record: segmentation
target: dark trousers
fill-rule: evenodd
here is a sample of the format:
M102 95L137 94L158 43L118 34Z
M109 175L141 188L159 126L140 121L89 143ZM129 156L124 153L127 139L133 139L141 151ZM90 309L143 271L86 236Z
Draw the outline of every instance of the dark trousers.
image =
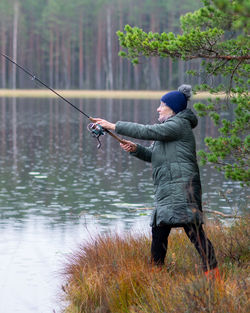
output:
M182 226L191 242L193 243L200 256L202 260L202 266L204 271L217 267L217 262L212 244L206 236L204 231L202 225L197 226L194 224L187 224ZM167 252L168 242L168 237L170 233L172 226L157 226L152 228L152 239L151 252L152 260L155 264L159 265L163 265L165 257Z

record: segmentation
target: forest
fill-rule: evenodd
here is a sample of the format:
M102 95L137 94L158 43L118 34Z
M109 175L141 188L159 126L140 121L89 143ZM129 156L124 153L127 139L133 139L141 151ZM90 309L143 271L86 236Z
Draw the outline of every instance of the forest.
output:
M193 60L189 62L167 58L152 58L148 60L144 60L137 66L132 65L128 60L118 56L120 46L116 31L123 31L126 24L141 27L146 31L161 32L180 32L179 20L181 15L194 10L202 6L202 2L195 0L167 0L93 0L76 0L72 1L62 0L0 0L0 51L13 59L18 63L55 88L66 89L107 89L111 90L136 89L160 90L174 88L188 79L190 84L204 83L200 77L190 77L185 74L187 70L200 68L200 60ZM0 61L0 88L38 88L28 78L2 57Z

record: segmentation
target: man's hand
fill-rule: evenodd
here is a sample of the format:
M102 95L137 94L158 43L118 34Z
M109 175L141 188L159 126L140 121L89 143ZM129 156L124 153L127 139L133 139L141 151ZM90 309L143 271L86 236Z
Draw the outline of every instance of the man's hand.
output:
M127 152L135 152L137 149L137 144L136 144L133 142L126 140L123 139L123 141L126 143L120 143L121 148Z
M103 119L97 118L91 118L91 121L100 125L104 128L108 130L115 130L115 124L113 123L111 123Z

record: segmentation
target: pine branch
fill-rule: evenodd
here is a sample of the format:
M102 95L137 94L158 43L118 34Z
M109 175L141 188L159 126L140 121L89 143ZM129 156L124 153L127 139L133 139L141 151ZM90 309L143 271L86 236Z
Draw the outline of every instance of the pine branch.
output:
M185 57L188 59L202 58L209 59L216 59L233 60L237 60L241 61L248 60L250 59L250 55L239 56L225 55L214 55L202 54L198 54L196 55Z

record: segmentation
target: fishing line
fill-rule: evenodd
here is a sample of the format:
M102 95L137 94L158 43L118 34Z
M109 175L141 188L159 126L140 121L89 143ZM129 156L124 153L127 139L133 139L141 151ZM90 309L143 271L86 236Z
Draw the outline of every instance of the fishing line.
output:
M29 76L31 77L33 81L36 81L51 91L59 97L78 111L86 117L92 122L94 122L93 118L90 117L90 116L73 104L71 102L61 95L48 85L42 81L28 70L20 65L18 64L8 56L0 51L0 54L10 62L17 66L17 67L23 71ZM124 140L120 138L108 130L104 128L100 125L95 123L92 123L88 125L87 129L91 132L93 137L95 137L98 141L98 150L101 146L101 143L99 139L99 137L105 134L105 132L112 136L115 139L121 143L124 143Z

